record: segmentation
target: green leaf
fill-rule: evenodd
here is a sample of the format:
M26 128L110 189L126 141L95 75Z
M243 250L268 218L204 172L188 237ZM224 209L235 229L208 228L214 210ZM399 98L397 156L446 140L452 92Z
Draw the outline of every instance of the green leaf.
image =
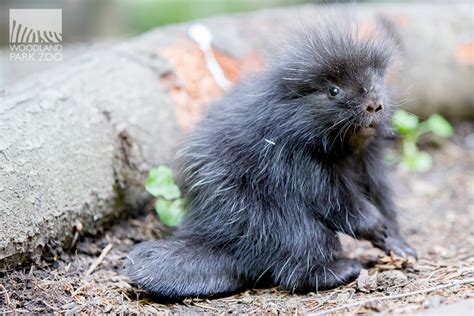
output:
M402 166L406 169L410 171L414 171L423 172L427 171L431 169L433 164L432 157L427 153L422 151L418 151L409 155L404 155L402 161Z
M419 120L417 116L411 113L407 112L403 110L396 110L392 118L392 123L395 128L397 128L398 131L403 134L407 134L413 132L417 129L419 124Z
M174 201L170 201L160 198L155 202L155 208L158 215L162 223L168 226L174 227L180 224L184 216L183 199L178 199Z
M156 197L160 196L168 200L172 200L180 197L181 193L178 187L174 182L172 171L171 169L165 166L159 166L159 167L151 169L148 176L146 180L145 187L147 191L151 194Z
M437 135L441 137L448 138L452 136L453 134L453 128L451 124L442 116L438 114L434 114L430 116L426 122L430 131Z

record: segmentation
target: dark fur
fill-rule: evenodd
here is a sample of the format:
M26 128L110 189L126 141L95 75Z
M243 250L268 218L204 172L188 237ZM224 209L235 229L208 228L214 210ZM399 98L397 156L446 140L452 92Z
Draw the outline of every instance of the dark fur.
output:
M139 285L156 295L174 298L231 292L258 285L279 285L291 291L305 292L331 288L350 282L358 276L361 266L356 260L343 259L337 232L371 241L374 246L403 255L417 255L399 235L395 209L382 160L383 135L389 124L390 103L384 85L384 74L390 59L390 46L380 39L363 39L345 29L328 26L317 30L305 30L292 45L292 49L271 67L252 80L238 86L222 100L211 107L206 115L190 136L180 155L182 187L189 199L188 212L183 224L168 238L139 244L131 253L126 273ZM328 94L328 89L335 84L344 93L332 99ZM383 105L383 110L369 113L367 107Z

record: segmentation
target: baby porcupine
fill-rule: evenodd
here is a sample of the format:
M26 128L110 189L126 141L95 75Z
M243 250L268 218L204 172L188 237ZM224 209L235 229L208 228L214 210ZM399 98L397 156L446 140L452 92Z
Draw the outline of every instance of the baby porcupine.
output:
M187 214L182 224L166 239L141 243L131 253L126 272L138 285L158 296L172 298L215 295L263 285L277 285L294 292L306 292L332 288L356 279L362 267L358 261L343 258L337 232L370 241L375 247L404 256L417 254L399 235L395 208L382 161L383 134L388 129L391 106L384 83L384 75L390 59L390 43L382 37L358 36L358 32L328 24L324 27L304 30L293 43L291 49L266 70L247 82L239 85L220 101L210 107L206 115L190 135L180 155L182 187L189 200Z

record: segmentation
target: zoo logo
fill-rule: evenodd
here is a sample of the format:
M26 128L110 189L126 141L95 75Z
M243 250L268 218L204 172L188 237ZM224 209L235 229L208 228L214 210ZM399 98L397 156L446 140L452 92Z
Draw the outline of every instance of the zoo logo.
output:
M10 43L16 43L31 44L35 43L42 44L57 44L62 42L62 9L10 9L10 27L9 29Z
M36 62L49 62L62 60L62 9L10 9L9 23L10 61L14 61L23 62L27 61Z

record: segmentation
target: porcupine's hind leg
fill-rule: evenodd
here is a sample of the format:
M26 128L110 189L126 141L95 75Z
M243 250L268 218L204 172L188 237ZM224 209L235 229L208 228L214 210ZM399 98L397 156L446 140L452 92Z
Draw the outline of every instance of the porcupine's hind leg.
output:
M235 264L231 256L223 252L215 252L205 247L174 238L145 242L137 246L129 255L129 259L124 272L141 287L147 290L155 296L167 298L180 298L198 296L210 296L218 294L234 292L244 288L244 282L232 271Z
M361 265L357 260L345 259L339 257L342 251L340 243L336 234L325 227L321 223L317 223L317 228L306 236L294 236L292 244L288 249L286 258L281 258L278 265L274 266L272 270L273 282L292 292L299 292L303 293L334 288L338 286L350 283L358 277L361 269Z

